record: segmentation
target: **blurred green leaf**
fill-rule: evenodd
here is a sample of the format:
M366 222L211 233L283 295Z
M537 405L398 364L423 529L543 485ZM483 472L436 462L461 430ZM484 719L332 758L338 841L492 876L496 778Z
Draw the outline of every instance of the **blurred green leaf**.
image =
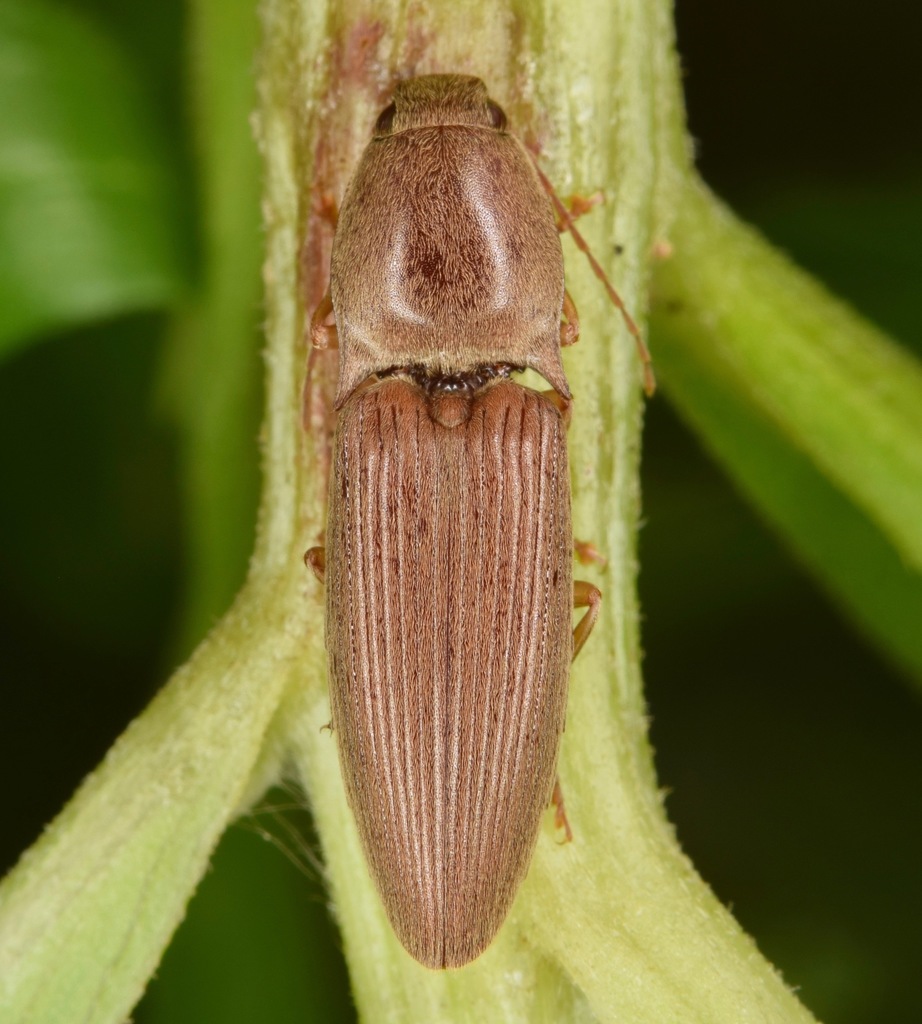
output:
M657 334L657 368L671 400L717 458L729 470L734 481L835 599L900 665L922 678L922 576L908 568L875 525L824 478L771 424L740 399L732 384L708 373L667 331Z
M186 276L177 210L176 182L170 173L157 123L135 71L113 41L77 14L43 0L9 0L0 7L0 237L0 355L53 328L132 309L151 308L176 299Z
M833 595L902 665L922 677L922 639L917 628L922 612L922 374L915 361L762 243L754 233L733 221L701 190L691 191L674 228L676 256L658 269L653 327L655 355L666 391L734 478Z

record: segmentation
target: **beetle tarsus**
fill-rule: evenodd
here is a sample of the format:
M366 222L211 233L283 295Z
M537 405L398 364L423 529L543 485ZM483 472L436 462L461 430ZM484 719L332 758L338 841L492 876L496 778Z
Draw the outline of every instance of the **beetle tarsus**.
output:
M310 569L321 584L325 584L325 577L326 561L325 548L322 546L316 546L309 549L305 552L304 559L305 565Z
M601 605L602 595L600 590L591 583L576 580L573 585L574 595L574 608L587 608L586 612L577 624L573 631L573 659L577 655L588 638L597 620Z
M592 542L579 540L574 538L574 553L581 564L586 565L594 564L603 569L607 564L607 558L596 547Z
M318 349L338 349L338 335L335 323L327 323L328 318L333 315L333 308L331 292L328 288L313 314L310 323L310 335L313 346Z
M554 808L554 826L556 830L563 830L564 836L561 845L572 842L573 840L573 835L566 812L565 803L559 776L555 780L551 801Z
M569 215L569 222L573 222L592 210L596 206L605 202L605 196L601 189L587 197L577 194L570 195L563 203ZM569 229L569 224L558 215L557 222L558 231L562 233Z
M325 221L335 230L338 224L339 212L338 204L334 195L329 192L324 192L319 198L316 205L316 211L319 217Z
M578 341L580 334L580 328L578 312L572 298L567 290L564 290L562 311L563 319L561 323L560 342L563 348L574 344Z

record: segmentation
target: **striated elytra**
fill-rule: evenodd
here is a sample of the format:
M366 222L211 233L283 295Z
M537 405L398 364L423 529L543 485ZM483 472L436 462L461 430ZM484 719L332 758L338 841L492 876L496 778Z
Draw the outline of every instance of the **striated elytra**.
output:
M330 292L311 320L315 344L340 346L340 365L326 547L308 552L308 561L326 583L326 631L333 724L346 788L372 876L398 938L415 958L430 968L462 967L485 950L503 923L531 859L543 810L551 799L565 717L570 661L595 622L600 596L593 586L572 582L572 539L565 425L570 396L559 349L579 334L575 311L564 290L562 253L553 207L526 150L505 128L505 117L478 78L441 74L402 81L381 115L342 204L333 247ZM555 389L546 395L515 383L511 374L526 367L536 370ZM574 603L588 609L574 631L570 623Z

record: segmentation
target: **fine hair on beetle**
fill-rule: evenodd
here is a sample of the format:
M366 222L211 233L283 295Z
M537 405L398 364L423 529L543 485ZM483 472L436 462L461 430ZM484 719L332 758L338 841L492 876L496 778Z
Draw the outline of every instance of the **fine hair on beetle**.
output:
M479 78L459 75L428 75L399 82L377 122L342 202L333 244L329 291L311 319L314 345L340 348L326 546L308 551L306 560L326 586L325 629L333 729L347 794L370 871L394 931L410 954L429 968L459 968L484 952L503 923L530 862L543 812L555 794L559 823L569 831L555 784L571 662L596 622L601 596L593 585L574 581L566 427L571 398L560 351L579 337L577 312L566 291L559 231L573 222ZM515 372L535 370L553 390L540 393L515 381ZM573 629L573 607L587 609Z

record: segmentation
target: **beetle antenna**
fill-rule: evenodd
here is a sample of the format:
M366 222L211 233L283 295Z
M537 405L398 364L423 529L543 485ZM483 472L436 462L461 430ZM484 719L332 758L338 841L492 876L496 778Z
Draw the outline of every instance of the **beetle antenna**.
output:
M540 180L552 203L565 229L569 231L576 245L585 255L593 271L603 284L612 302L619 310L627 328L635 341L635 345L642 365L645 394L649 397L653 395L656 389L656 382L652 364L652 358L639 329L620 296L592 252L584 238L575 225L573 216L558 196L552 184L539 165L536 158L529 150Z

